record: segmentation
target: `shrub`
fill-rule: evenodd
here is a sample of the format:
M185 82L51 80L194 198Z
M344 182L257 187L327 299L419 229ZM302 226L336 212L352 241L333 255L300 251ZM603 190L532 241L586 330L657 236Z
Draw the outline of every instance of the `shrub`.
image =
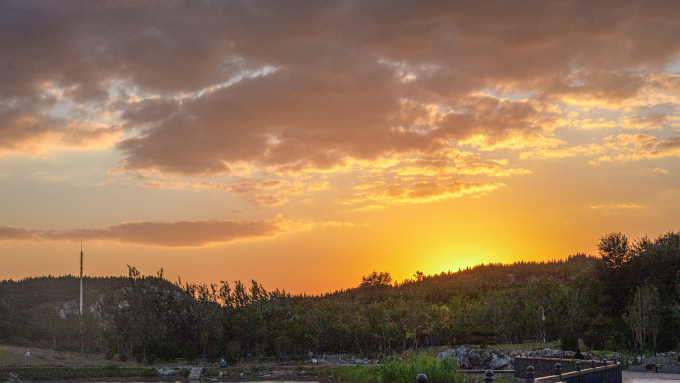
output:
M560 342L560 348L564 351L576 351L579 347L579 343L577 335L570 332L565 332L562 336Z

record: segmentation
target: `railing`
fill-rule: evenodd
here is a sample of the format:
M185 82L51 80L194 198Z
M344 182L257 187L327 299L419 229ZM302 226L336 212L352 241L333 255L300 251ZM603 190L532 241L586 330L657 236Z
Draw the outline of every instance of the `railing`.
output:
M557 374L555 369L558 362L560 364L562 373L567 373L576 371L576 363L578 362L582 368L590 367L593 362L595 362L596 366L604 366L604 361L586 360L584 361L577 359L547 358L541 357L515 357L514 359L515 377L526 379L527 368L530 366L534 366L535 376L539 377L549 376Z
M561 360L549 368L551 375L543 376L536 376L535 368L531 365L527 366L522 374L515 363L515 381L521 383L563 382L574 383L622 383L622 366L618 361L610 362L597 362L593 360L585 364L591 367L582 370L580 361L576 360L564 360L569 371L573 366L573 371L562 372L562 365ZM494 379L492 370L486 370L484 381L486 383L492 383ZM540 362L545 367L544 361L554 362L557 359L539 358L515 358L517 359L527 359ZM419 374L416 378L417 383L427 383L427 376L424 374ZM549 371L546 368L541 371ZM524 375L520 378L518 375Z
M524 382L528 383L551 382L588 383L622 383L622 366L618 361L610 362L603 361L599 362L594 360L584 361L583 365L589 367L582 369L581 361L568 359L534 358L518 358L515 358L515 380L519 382ZM518 366L518 362L522 367L528 363L534 362L539 367L538 371L532 364L523 369Z

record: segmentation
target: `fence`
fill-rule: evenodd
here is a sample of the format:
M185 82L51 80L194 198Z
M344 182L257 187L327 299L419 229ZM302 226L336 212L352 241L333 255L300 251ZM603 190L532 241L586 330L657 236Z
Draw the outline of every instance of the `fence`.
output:
M525 383L564 382L571 383L622 383L622 365L617 362L597 362L593 360L589 361L590 368L582 369L580 361L569 360L565 359L568 370L573 367L574 371L564 372L561 371L561 359L541 358L521 358L531 360L539 363L556 362L551 370L554 374L543 376L537 375L534 367L530 364L521 374L517 368L515 370L514 382ZM490 370L486 370L484 380L485 383L494 383L494 371ZM424 374L419 374L416 379L416 383L427 383L427 376ZM546 367L543 371L549 371ZM517 375L523 375L523 378Z
M515 380L519 382L558 382L581 383L622 383L622 366L618 361L610 362L590 360L581 361L571 359L531 358L515 357Z

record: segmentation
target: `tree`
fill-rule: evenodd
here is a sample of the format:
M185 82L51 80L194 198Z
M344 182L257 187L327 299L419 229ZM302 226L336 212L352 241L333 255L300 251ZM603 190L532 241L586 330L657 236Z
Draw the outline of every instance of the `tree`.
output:
M660 302L658 295L658 289L653 285L644 285L637 288L635 295L628 309L628 315L623 317L632 331L636 347L639 346L639 350L642 352L648 341L651 338L654 348L656 348L656 336L658 331Z
M390 286L392 281L392 277L390 276L389 272L379 272L379 273L374 270L371 274L362 277L362 282L359 287L372 286Z
M611 233L601 238L597 247L600 255L607 268L615 269L623 267L633 256L633 249L629 244L628 237L622 233L618 232L619 233Z

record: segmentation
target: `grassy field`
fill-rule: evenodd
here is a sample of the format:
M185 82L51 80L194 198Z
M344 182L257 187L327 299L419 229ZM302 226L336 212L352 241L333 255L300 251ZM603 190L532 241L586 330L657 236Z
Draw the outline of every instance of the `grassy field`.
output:
M132 367L142 367L143 365L136 362L133 358L125 362L121 362L116 358L110 360L106 360L103 354L90 354L86 353L82 355L78 352L64 351L57 351L46 349L31 348L30 365L45 367L49 366L58 367L101 367L105 366ZM0 367L19 367L24 365L24 357L26 349L22 347L0 345ZM530 344L532 343L500 345L491 345L486 348L496 350L539 350L548 347L554 349L559 347L558 341L557 342ZM441 352L451 348L448 346L440 346L420 349L419 355L430 355L435 356ZM466 345L466 349L479 349L478 345ZM348 359L352 354L347 354L344 359ZM163 365L163 361L157 361L157 364ZM180 363L172 363L176 365Z
M30 366L41 367L101 367L105 366L134 367L141 367L142 365L135 362L136 361L121 362L114 358L113 360L106 360L103 354L90 354L86 353L82 355L80 353L67 351L57 351L46 349L31 348L30 359ZM19 367L24 366L24 356L27 348L12 346L4 346L0 345L0 367Z

